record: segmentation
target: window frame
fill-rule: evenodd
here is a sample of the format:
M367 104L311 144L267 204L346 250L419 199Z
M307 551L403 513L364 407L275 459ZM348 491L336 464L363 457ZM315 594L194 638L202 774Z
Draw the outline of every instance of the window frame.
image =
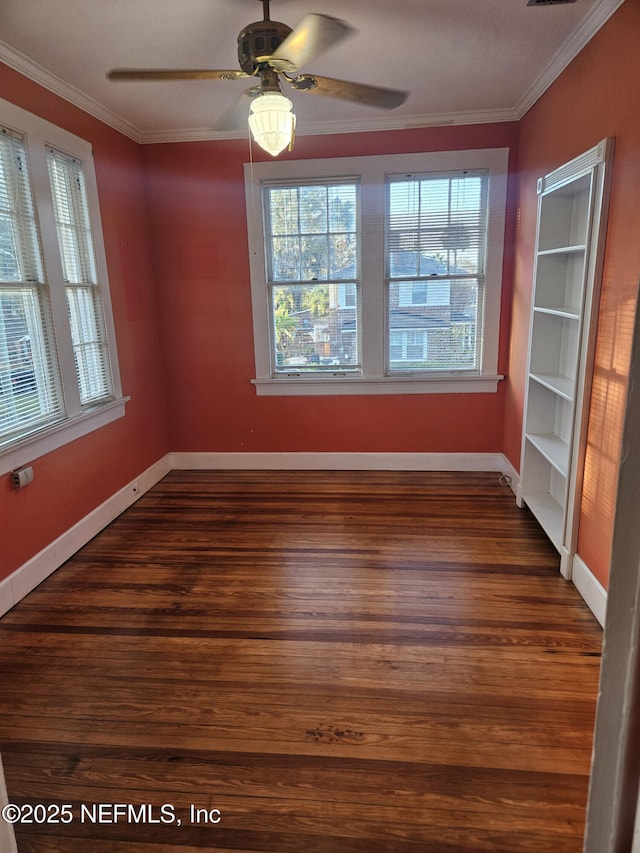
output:
M9 442L0 451L0 474L6 473L54 450L123 416L128 398L122 393L113 314L111 301L97 185L91 143L5 100L0 99L0 124L23 135L34 207L37 222L53 327L53 343L62 384L62 415L57 421ZM48 151L52 148L82 162L100 296L102 319L107 352L111 392L106 399L82 405L76 379L76 368L67 313L66 284L64 280L49 177Z
M262 185L262 206L265 241L265 280L269 310L269 357L271 374L280 377L294 376L303 372L308 375L360 374L360 310L359 305L360 283L360 257L356 252L352 267L338 269L331 275L333 265L330 244L337 235L358 236L360 229L359 180L353 176L349 178L341 177L336 180L324 179L292 183L288 182L270 181ZM340 356L332 355L331 364L316 368L308 363L280 362L278 356L275 295L281 289L313 288L319 286L328 288L330 306L339 312L353 312L355 338L349 344L348 348L340 347ZM324 224L326 230L308 230L302 222L305 217L301 190L321 190L326 202ZM299 278L277 277L276 270L280 265L276 260L273 243L284 238L284 243L300 243ZM273 229L271 191L279 192L284 186L286 196L293 190L296 215L287 217L291 232L284 235ZM302 245L304 240L312 242L316 238L327 244L326 271L319 267L315 271L304 269ZM332 189L341 191L333 199L353 200L354 206L351 215L353 220L351 228L333 227L330 212ZM352 289L353 305L347 305L347 288ZM338 321L340 337L349 332ZM343 362L346 348L348 354Z
M245 164L245 189L250 265L256 375L252 381L258 395L325 395L424 393L462 393L495 392L502 376L497 373L509 148L493 148L309 160L288 160ZM484 308L483 313L484 331L480 370L476 373L454 372L390 374L387 370L388 354L386 319L388 315L388 295L385 285L385 223L387 175L461 171L466 170L488 170L489 176ZM270 324L265 265L265 239L262 214L262 187L264 183L351 179L359 176L361 191L361 296L362 370L359 374L324 375L304 373L275 377L271 367L269 330Z

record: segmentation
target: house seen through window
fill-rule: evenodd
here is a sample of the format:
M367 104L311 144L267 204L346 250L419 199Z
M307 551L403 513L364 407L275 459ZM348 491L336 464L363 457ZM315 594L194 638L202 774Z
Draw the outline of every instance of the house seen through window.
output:
M252 165L247 177L257 182L247 201L260 197L261 232L255 228L256 210L248 215L250 242L258 393L294 393L295 379L300 393L311 393L311 381L328 393L380 393L398 393L398 380L420 382L426 391L430 382L456 382L492 378L495 391L499 312L506 167L505 152L446 152L443 166L469 159L468 168L435 168L441 159L434 154L318 161ZM394 169L408 161L422 169ZM266 316L260 307L260 302L269 308ZM459 384L455 390L472 388Z
M269 297L272 313L272 340L275 371L287 373L292 368L309 372L328 370L357 370L360 364L358 307L359 209L358 183L354 182L269 187L265 188L265 214L268 225L267 261Z
M387 182L386 263L388 274L388 332L390 341L388 367L390 371L446 369L452 371L475 370L479 362L478 346L482 339L482 328L478 329L484 298L484 272L487 214L486 202L488 174L464 172L446 175L392 176Z

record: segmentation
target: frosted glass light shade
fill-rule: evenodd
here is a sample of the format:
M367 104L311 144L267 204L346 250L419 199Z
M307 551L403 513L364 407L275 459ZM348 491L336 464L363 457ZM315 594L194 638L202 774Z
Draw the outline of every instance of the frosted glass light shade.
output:
M295 116L292 112L292 102L282 94L274 92L268 92L257 97L252 103L250 109L249 124L254 140L266 151L275 157L285 149L291 142L295 125Z

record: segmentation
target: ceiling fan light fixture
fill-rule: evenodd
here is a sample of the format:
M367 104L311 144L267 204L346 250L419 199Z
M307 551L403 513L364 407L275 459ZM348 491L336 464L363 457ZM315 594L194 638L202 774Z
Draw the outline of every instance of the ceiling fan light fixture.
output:
M286 147L292 147L296 116L292 111L293 105L291 101L282 94L277 92L266 92L255 98L250 107L249 125L253 138L257 144L274 157L281 153Z

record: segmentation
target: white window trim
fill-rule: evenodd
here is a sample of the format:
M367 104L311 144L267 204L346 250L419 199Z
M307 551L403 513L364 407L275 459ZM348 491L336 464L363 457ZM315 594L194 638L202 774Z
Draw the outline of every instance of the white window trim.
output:
M333 395L422 393L462 393L495 392L502 377L497 372L509 148L498 148L310 160L246 163L244 167L251 282L256 376L252 381L258 395ZM465 169L488 169L489 175L487 250L485 275L484 342L480 375L460 372L395 376L386 374L384 259L385 176L389 174L455 171ZM270 320L265 284L266 278L261 186L264 181L303 181L344 177L352 179L354 175L361 176L362 244L362 373L325 376L304 374L272 375L269 334Z
M54 147L82 160L98 276L101 289L102 305L112 382L112 400L82 409L78 400L65 399L66 418L14 442L0 452L0 475L13 470L123 416L128 398L122 395L113 316L108 284L108 277L96 180L91 145L85 140L0 98L0 123L24 134L32 189L43 251L47 255L59 257L56 227L51 206L47 159L47 146ZM59 352L60 371L75 376L75 364L68 354ZM55 314L55 300L51 310ZM49 280L49 286L56 285Z

